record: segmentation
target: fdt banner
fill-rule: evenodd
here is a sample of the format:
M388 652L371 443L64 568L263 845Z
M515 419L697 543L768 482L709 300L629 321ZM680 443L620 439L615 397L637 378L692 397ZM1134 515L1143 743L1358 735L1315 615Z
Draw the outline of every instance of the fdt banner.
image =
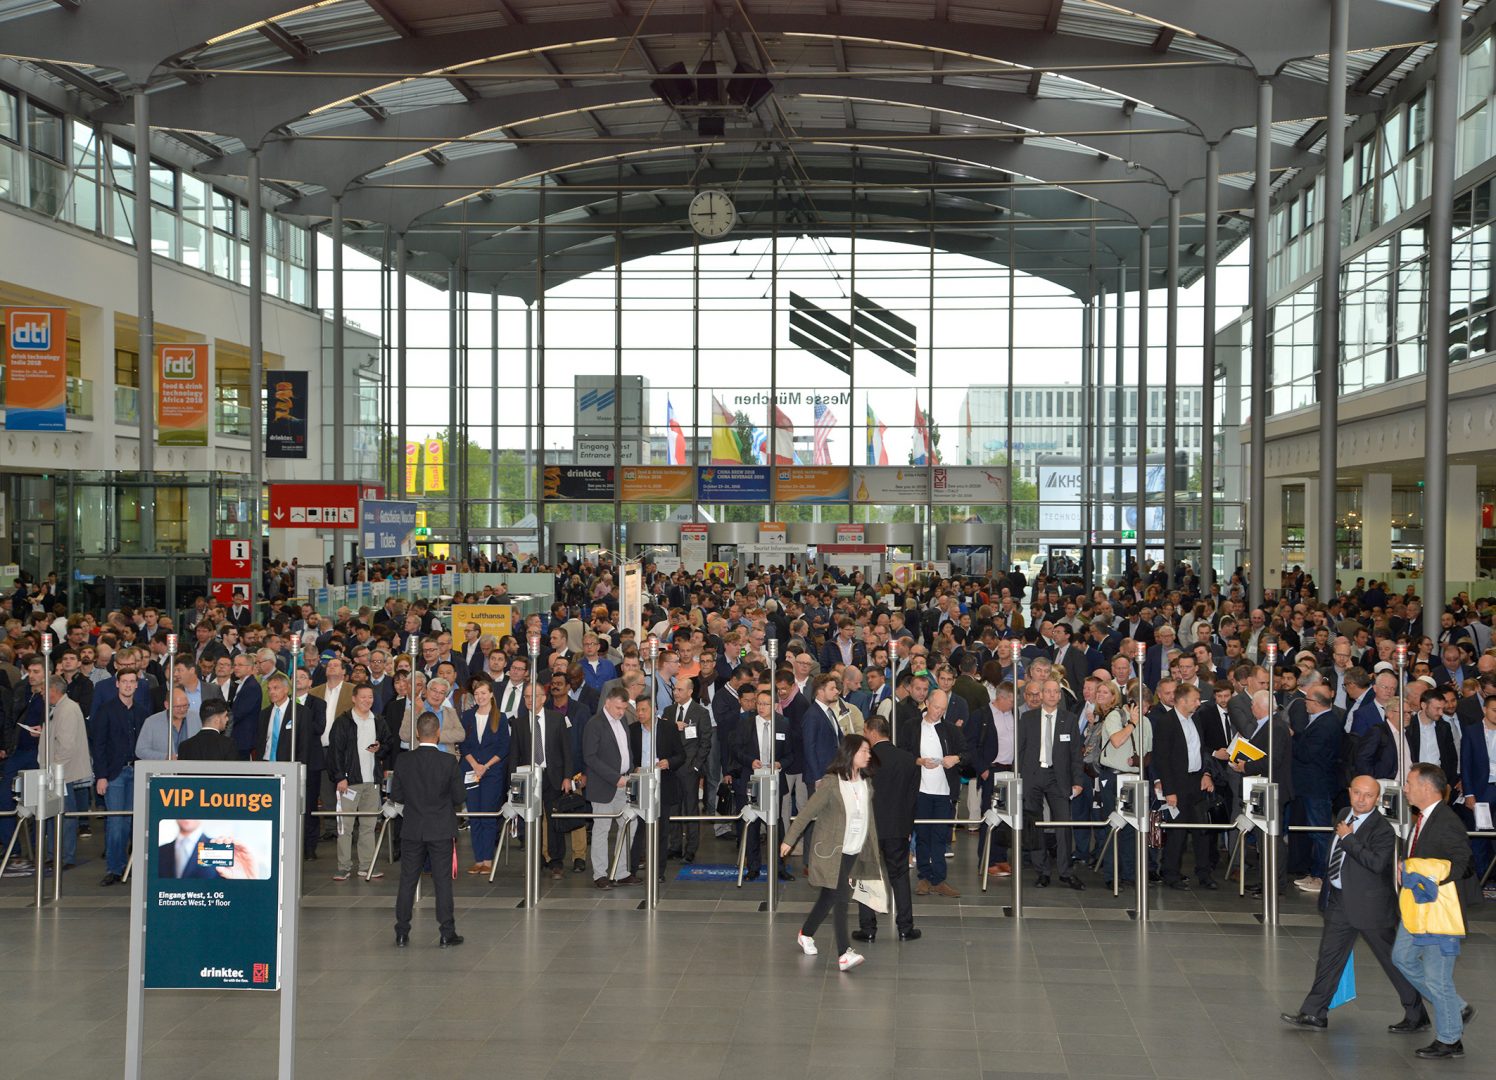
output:
M47 307L0 307L4 323L4 337L6 430L66 431L66 329L67 309Z
M144 986L148 989L278 989L280 985L280 846L282 841L283 781L279 776L212 776L158 775L149 777L146 863L148 868L145 917Z
M157 403L158 443L164 446L207 447L210 406L209 383L209 346L205 343L162 344L157 347Z
M265 432L265 457L278 459L305 459L307 455L308 417L308 373L304 371L267 371L265 392L269 403L269 412Z

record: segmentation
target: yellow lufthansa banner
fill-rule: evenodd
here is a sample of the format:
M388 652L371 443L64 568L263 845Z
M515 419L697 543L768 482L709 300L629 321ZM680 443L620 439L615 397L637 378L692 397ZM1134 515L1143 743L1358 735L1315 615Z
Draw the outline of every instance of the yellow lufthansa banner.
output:
M482 634L493 635L496 641L512 632L512 611L510 605L469 604L453 605L451 612L452 627L455 639L461 640L460 629L470 623L477 624L481 629Z

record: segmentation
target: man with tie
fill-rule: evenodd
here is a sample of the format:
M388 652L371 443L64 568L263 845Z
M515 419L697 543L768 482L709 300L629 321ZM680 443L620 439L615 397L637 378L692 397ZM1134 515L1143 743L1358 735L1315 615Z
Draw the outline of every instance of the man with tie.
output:
M1017 730L1017 766L1024 785L1024 813L1026 821L1051 820L1068 820L1070 801L1081 792L1086 782L1083 761L1083 746L1075 714L1061 708L1061 688L1057 679L1049 676L1040 685L1040 706L1020 714ZM1036 886L1043 888L1051 883L1051 868L1043 829L1026 827L1023 834L1037 871ZM1075 876L1071 867L1072 844L1068 827L1055 828L1057 843L1056 860L1061 881L1076 891L1086 886Z
M1207 766L1208 756L1201 733L1193 717L1199 702L1199 691L1193 686L1177 687L1173 707L1154 720L1153 768L1161 786L1165 803L1164 822L1179 825L1204 824L1204 798L1216 788ZM1212 890L1218 888L1211 875L1211 832L1201 829L1174 828L1165 830L1160 870L1164 883L1177 891L1190 888L1181 871L1186 832L1194 832L1195 872L1201 887Z
M511 659L508 669L507 678L498 693L499 713L512 722L519 714L524 701L524 689L529 676L529 660L523 656L517 656Z
M1392 1031L1412 1031L1429 1025L1417 991L1392 961L1392 949L1400 920L1391 869L1396 855L1396 835L1390 823L1376 809L1381 789L1373 777L1357 776L1349 787L1349 808L1342 813L1333 833L1318 905L1324 921L1313 983L1298 1013L1281 1013L1281 1020L1296 1027L1326 1029L1329 1005L1358 936L1364 940L1396 991L1404 1009L1404 1020L1391 1026ZM1331 701L1333 690L1328 685L1322 688ZM1321 710L1316 717L1332 715Z
M709 777L711 760L714 755L712 715L706 707L695 700L695 682L689 678L678 675L673 693L673 702L662 721L673 724L684 746L685 756L676 776L680 787L680 815L693 816L701 814L701 784ZM678 854L686 864L693 863L699 846L700 822L672 823L668 854Z
M610 837L615 826L624 832L623 843L627 846L631 842L632 823L616 820L626 804L625 787L634 766L626 723L629 693L621 684L608 690L604 697L599 713L588 722L583 733L583 759L586 776L585 793L597 818L593 825L591 859L595 886L600 889L610 889L617 885L639 884L639 879L631 874L616 880L612 878Z
M241 653L232 660L233 684L228 698L231 714L230 735L239 749L243 760L250 760L260 745L261 692L259 683L253 678L253 665L249 654Z
M266 694L268 701L262 717L262 729L266 734L260 756L262 760L285 762L295 760L307 766L305 774L305 859L316 859L317 820L312 817L320 785L320 749L325 720L323 711L299 701L295 709L295 745L293 749L291 688L289 676L277 671L266 680ZM311 763L314 746L317 752L318 768L312 769ZM310 681L303 671L300 678Z
M1477 803L1496 804L1496 694L1484 699L1482 723L1464 728L1460 755L1463 801L1467 824L1472 824ZM1479 837L1472 840L1476 877L1482 876L1492 859L1492 845L1489 838Z

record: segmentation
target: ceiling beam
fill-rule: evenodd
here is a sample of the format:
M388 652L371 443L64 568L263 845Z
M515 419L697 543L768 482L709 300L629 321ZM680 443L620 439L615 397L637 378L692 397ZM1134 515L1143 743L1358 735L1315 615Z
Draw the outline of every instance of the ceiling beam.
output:
M1165 26L1160 29L1152 44L1152 49L1156 52L1162 54L1167 52L1176 36L1175 28Z
M36 65L43 71L77 89L107 103L117 104L123 101L123 97L111 87L88 76L68 65L55 64L47 62L41 62Z
M1404 63L1418 49L1415 45L1388 50L1350 86L1350 93L1371 94ZM1325 135L1327 122L1322 118L1309 128L1294 144L1297 148L1306 150L1314 146Z
M1050 4L1045 18L1044 29L1046 33L1056 34L1063 4L1063 0L1050 0Z
M169 131L170 136L202 154L210 160L218 160L224 158L224 150L193 132Z
M75 12L79 10L81 6L81 0L52 0L56 5L69 12Z
M314 54L303 42L274 23L266 22L259 24L256 28L261 35L294 59L302 61L310 59Z
M387 24L400 38L415 38L415 32L390 7L386 0L364 0L367 6Z

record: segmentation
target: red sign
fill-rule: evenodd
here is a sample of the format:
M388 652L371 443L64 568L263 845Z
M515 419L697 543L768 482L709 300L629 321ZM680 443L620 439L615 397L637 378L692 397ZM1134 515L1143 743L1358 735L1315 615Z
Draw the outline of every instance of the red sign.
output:
M236 580L250 580L251 574L250 541L224 538L212 540L211 565L211 577L219 579Z
M878 544L857 544L845 543L843 544L827 544L817 545L817 554L882 554L886 552L886 545Z
M1496 505L1490 504L1482 504L1482 519L1481 528L1489 529L1496 525Z
M364 493L383 491L378 485L361 485L357 483L272 483L270 487L269 514L271 527L326 530L340 529L355 530L359 527L359 502L361 497L378 498Z
M212 601L226 608L231 608L237 603L241 605L249 605L252 601L251 583L244 581L211 581L210 586L210 594Z

